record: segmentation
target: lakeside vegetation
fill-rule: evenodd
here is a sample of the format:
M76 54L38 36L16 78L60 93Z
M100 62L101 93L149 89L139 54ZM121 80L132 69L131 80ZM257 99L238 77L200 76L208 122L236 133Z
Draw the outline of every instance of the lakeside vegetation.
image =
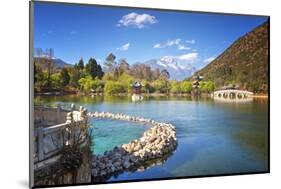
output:
M101 67L94 58L90 58L86 64L82 58L73 66L66 66L62 68L57 68L52 60L52 50L48 49L44 54L48 54L48 56L42 56L39 58L35 58L34 65L34 81L35 93L53 92L76 93L101 93L107 95L124 94L128 94L132 93L132 84L137 81L141 82L142 86L142 93L165 94L169 93L174 94L190 94L192 91L192 82L187 80L178 81L174 80L170 80L170 76L167 70L152 69L148 65L142 64L135 64L131 65L124 59L120 59L116 62L116 56L111 53L106 57L104 64L104 68ZM200 82L199 89L202 93L211 93L215 88L213 81L205 81Z

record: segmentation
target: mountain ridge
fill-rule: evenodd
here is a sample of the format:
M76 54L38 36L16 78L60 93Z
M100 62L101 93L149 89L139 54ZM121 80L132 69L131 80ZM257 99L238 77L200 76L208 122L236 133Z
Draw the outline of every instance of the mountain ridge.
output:
M268 29L269 25L268 21L267 21L252 30L239 38L235 41L222 53L218 57L203 68L195 72L195 75L202 75L205 80L213 80L217 88L231 84L235 85L242 89L263 93L268 92L268 43L268 36L269 32Z
M58 58L55 58L51 59L54 65L54 68L59 69L61 69L65 67L73 67L73 65L62 60L63 59ZM35 62L40 64L43 68L43 69L47 66L45 65L44 65L43 61L40 61L45 58L43 57L34 57Z
M163 57L158 59L156 58L148 60L149 61L142 62L142 64L145 64L149 66L153 69L159 69L160 71L165 69L169 72L170 76L170 79L175 80L182 80L189 76L191 76L194 72L195 74L196 68L191 64L187 63L180 60L176 57L169 56L165 56Z

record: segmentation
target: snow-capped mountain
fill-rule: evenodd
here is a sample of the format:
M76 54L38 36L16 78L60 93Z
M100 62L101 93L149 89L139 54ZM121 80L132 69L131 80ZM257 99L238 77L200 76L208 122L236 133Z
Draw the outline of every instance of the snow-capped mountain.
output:
M157 69L157 67L160 71L165 69L169 72L170 76L170 79L181 80L182 80L192 75L196 70L196 68L189 63L177 57L171 56L165 56L159 59L152 59L148 61L147 61L143 63L148 65L153 69Z
M65 67L71 67L74 65L67 63L61 59L59 58L52 58L52 62L54 63L54 67L57 69L61 69ZM37 63L41 64L42 68L46 69L44 68L46 68L46 64L45 66L42 61L39 60L45 58L41 56L42 57L34 57L34 59Z

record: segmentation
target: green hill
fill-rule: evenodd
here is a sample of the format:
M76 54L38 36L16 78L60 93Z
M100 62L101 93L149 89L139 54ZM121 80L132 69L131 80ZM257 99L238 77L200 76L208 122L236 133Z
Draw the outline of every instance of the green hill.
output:
M259 26L248 33L241 37L237 40L218 57L210 63L205 67L195 73L204 76L204 80L211 80L215 82L216 89L226 85L233 84L239 88L244 89L258 93L268 93L268 78L269 44L268 38L269 40L268 22L266 22Z

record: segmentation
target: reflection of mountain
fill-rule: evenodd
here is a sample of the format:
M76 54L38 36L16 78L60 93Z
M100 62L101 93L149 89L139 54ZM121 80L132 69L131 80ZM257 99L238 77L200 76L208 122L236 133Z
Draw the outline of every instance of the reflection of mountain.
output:
M160 71L165 69L169 72L170 76L170 80L171 79L181 80L192 75L196 70L192 65L185 62L176 57L169 56L165 56L159 59L152 59L142 63L148 65L153 69L157 69L157 67Z
M218 57L205 67L197 72L198 74L203 75L206 80L210 79L214 81L217 87L230 84L238 84L242 88L255 92L267 92L268 88L268 48L268 38L269 33L268 29L270 23L266 22L243 36L237 40L227 49Z
M53 64L54 62L54 66L56 69L60 69L64 67L70 67L74 66L70 64L65 62L65 61L62 60L58 58L53 58L55 59L52 59ZM36 57L34 58L35 62L39 63L43 68L46 68L46 65L44 65L44 61L42 60L45 58Z

